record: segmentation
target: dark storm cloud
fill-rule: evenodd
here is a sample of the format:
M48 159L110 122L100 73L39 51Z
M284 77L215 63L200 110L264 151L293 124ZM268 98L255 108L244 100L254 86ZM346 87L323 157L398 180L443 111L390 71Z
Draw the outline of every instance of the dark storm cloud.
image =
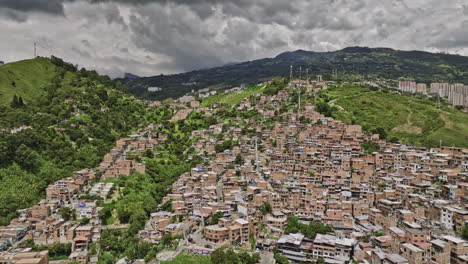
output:
M4 0L0 0L0 8L4 9L8 9L20 12L41 12L53 14L63 14L63 1L61 0Z
M134 8L133 12L139 14L130 16L129 25L133 42L139 47L151 53L163 54L170 57L174 67L184 70L192 69L197 65L202 68L211 66L222 63L224 61L217 56L213 46L208 40L212 40L216 36L216 32L203 24L199 17L188 11L186 7L180 7L168 10L155 6L149 7L147 6L143 8Z
M4 8L0 8L0 17L2 17L15 21L19 22L23 22L27 21L27 16L25 13L17 11L12 9Z
M468 16L468 5L463 5L462 8L463 14Z
M27 21L28 17L28 13L37 12L50 14L55 15L63 15L64 13L63 0L46 0L48 1L40 0L0 0L0 18L3 17L19 22L23 22Z
M72 45L71 50L78 54L82 57L86 58L90 58L91 56L89 52L83 49L81 49L75 46L73 46Z
M468 20L463 20L459 25L459 26L454 29L450 30L446 30L446 29L442 27L439 34L436 35L436 39L433 44L435 47L444 48L453 48L457 49L461 48L468 47Z
M86 5L81 2L81 6L75 7L75 12L80 12L83 18L86 23L85 27L95 27L95 22L99 20L99 18L104 18L108 24L116 24L122 26L125 31L127 26L120 12L118 5L112 2L113 3L103 4Z

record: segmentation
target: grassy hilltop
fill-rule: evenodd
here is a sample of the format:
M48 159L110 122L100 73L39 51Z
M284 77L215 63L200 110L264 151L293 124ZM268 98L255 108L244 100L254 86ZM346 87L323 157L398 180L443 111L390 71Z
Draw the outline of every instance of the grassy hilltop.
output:
M31 60L25 60L11 63L0 66L0 104L5 105L10 104L14 95L20 96L26 100L31 100L43 94L44 92L42 88L49 84L56 75L57 70L57 66L51 63L49 59L39 57Z

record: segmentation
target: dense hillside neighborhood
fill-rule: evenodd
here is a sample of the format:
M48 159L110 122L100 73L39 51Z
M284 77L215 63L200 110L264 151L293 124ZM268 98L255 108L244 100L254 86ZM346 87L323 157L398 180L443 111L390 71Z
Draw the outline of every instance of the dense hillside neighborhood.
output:
M208 263L228 258L238 259L240 263L435 263L465 263L468 257L468 211L466 207L468 194L468 149L441 145L428 148L388 140L382 131L365 129L359 125L334 119L330 104L323 104L323 99L344 89L386 90L372 83L349 84L307 79L275 79L254 87L233 89L214 95L208 91L169 102L140 101L146 106L145 122L128 135L115 141L113 147L95 168L83 168L48 185L41 200L31 207L19 210L19 215L0 229L0 263L145 263L170 263L187 258ZM396 89L384 93L398 94Z

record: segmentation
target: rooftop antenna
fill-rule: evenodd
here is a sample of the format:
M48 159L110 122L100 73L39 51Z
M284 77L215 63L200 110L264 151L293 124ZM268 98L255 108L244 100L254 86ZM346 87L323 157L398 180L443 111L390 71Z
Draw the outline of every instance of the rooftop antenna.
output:
M293 75L293 67L291 64L290 69L290 79L292 79Z

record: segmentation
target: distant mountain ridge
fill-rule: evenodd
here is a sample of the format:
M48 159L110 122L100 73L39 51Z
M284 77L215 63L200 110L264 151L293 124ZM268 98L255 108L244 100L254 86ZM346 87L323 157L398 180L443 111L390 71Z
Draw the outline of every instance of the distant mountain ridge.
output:
M468 57L456 55L418 51L403 51L386 48L350 47L341 50L329 52L319 52L300 50L281 53L275 57L256 60L207 69L199 70L178 74L128 79L119 79L127 86L130 93L143 98L157 100L173 97L179 97L191 91L209 87L221 89L237 86L243 83L248 84L254 84L278 76L289 76L290 65L293 65L294 75L299 76L299 67L302 67L303 76L307 71L313 76L320 74L329 79L333 70L337 70L340 78L344 74L358 78L374 78L396 79L400 78L413 79L419 82L455 82L468 83ZM147 91L147 87L160 87L163 91L151 93Z
M124 75L124 79L130 79L137 78L141 78L140 76L130 73L125 73Z

